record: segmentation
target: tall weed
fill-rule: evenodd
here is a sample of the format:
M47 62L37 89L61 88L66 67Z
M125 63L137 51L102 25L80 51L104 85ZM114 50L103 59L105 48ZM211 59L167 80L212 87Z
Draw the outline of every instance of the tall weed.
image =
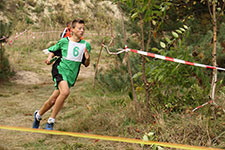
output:
M8 58L8 55L5 54L5 47L4 47L6 44L6 40L2 40L1 42L0 40L0 79L7 78L11 74L10 65ZM4 37L3 36L7 37L11 34L10 27L11 29L11 25L9 24L5 24L7 23L0 22L0 38Z

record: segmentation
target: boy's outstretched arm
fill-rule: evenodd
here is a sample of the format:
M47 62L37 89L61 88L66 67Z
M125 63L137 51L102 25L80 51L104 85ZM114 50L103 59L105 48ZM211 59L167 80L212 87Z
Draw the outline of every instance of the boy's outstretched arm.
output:
M51 51L48 55L48 57L45 61L46 64L49 65L51 64L51 60L54 56L54 53L52 52Z

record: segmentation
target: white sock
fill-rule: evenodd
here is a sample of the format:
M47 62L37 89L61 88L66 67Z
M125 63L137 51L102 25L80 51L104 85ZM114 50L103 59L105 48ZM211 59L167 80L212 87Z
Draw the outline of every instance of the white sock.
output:
M53 123L54 124L55 123L55 119L50 117L47 122L50 124Z
M39 110L36 115L36 119L39 121L42 120L42 116L39 114Z

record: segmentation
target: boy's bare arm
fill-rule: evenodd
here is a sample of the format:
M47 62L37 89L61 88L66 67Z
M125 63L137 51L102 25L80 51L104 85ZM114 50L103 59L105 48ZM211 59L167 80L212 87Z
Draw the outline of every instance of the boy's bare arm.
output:
M87 67L89 66L90 62L90 55L87 49L85 49L85 57L84 66Z
M45 61L46 64L49 65L52 63L50 62L53 57L54 57L54 53L50 52L47 59Z

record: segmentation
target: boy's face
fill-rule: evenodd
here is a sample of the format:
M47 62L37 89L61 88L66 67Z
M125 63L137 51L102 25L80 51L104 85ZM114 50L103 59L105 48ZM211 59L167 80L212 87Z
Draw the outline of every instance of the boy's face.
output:
M81 38L83 36L85 29L85 25L84 24L76 23L74 28L72 28L73 35L74 35L79 38Z

